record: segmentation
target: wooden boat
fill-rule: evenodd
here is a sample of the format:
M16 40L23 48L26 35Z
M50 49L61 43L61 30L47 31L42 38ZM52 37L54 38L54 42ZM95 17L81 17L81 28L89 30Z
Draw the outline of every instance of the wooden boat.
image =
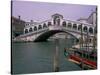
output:
M66 53L63 54L67 57L68 60L78 65L80 65L81 68L83 62L84 68L87 67L89 68L87 69L96 69L97 67L97 62L90 59L85 58L87 57L82 57L81 54L77 53L75 54L71 54L66 52Z
M96 69L97 65L98 64L94 61L84 58L78 57L80 56L70 55L68 60L70 61L70 60L75 63L81 65L82 62L84 66L85 65L86 65L90 68Z
M89 50L89 46L88 46L85 47L88 49L82 50L83 46L83 41L82 28L81 30L81 34L80 47L78 45L78 49L77 47L73 47L77 50L73 50L73 53L68 53L66 52L68 51L63 51L67 53L65 54L69 54L70 55L66 55L68 60L77 64L81 66L82 70L83 69L87 67L89 69L96 69L97 67L97 53L93 51L95 51L95 46L94 47L93 49L93 46L91 50ZM90 43L88 42L86 42L87 45ZM88 32L87 34L87 38L89 38L88 36ZM92 44L94 45L95 45L95 44ZM89 39L87 39L87 40L88 40ZM87 58L87 56L88 56L88 57ZM94 59L96 60L93 60Z

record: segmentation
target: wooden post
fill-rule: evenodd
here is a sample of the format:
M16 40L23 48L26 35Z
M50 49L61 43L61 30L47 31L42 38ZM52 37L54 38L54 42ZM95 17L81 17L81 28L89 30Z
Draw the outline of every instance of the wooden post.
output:
M83 47L83 32L82 23L81 26L81 34L80 45L80 51ZM82 57L81 64L81 68L84 69L83 60L83 50L82 53Z
M97 50L96 49L97 39L96 41L97 35L96 36L97 32L96 34L97 28L97 6L96 9L96 24L95 22L96 26L94 24L95 28L94 26L94 31L93 35L94 33L93 40L93 51ZM94 59L95 61L95 56Z
M89 41L88 30L87 33L87 41L86 39L87 44L86 42L87 46L86 49L87 47L87 52L90 52L89 51ZM88 53L88 57L86 58L89 58L89 53Z
M56 47L54 54L54 72L59 72L59 48L58 43L59 45L59 40L57 39L55 39Z

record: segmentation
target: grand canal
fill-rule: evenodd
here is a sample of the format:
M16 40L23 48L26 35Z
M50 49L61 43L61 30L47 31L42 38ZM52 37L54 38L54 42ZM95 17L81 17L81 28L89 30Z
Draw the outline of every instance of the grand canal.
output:
M54 41L50 41L46 42L41 42L33 43L35 42L19 43L12 43L12 64L13 62L12 66L12 70L14 74L34 73L52 72L54 71L53 68L54 57L55 43ZM59 39L59 70L62 71L70 71L81 70L81 68L75 64L67 60L64 55L64 48L67 47L71 47L74 43L73 44L74 40L70 39L64 40L66 39Z

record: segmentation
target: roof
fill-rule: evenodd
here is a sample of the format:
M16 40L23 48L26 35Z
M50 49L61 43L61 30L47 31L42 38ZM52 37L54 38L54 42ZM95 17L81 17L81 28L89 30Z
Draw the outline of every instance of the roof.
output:
M63 16L57 13L56 13L52 15L52 17L57 16L59 16L63 18Z

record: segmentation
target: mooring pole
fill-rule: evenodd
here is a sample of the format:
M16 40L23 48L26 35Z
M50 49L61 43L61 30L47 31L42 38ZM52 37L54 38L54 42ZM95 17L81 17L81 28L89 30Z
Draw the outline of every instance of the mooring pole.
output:
M83 47L83 35L82 24L81 25L81 34L80 45L80 46L81 51ZM82 50L82 55L81 66L82 70L84 68L83 57L83 52Z
M58 43L59 45L59 39L55 39L56 48L54 54L54 72L58 72L59 70L59 48Z

